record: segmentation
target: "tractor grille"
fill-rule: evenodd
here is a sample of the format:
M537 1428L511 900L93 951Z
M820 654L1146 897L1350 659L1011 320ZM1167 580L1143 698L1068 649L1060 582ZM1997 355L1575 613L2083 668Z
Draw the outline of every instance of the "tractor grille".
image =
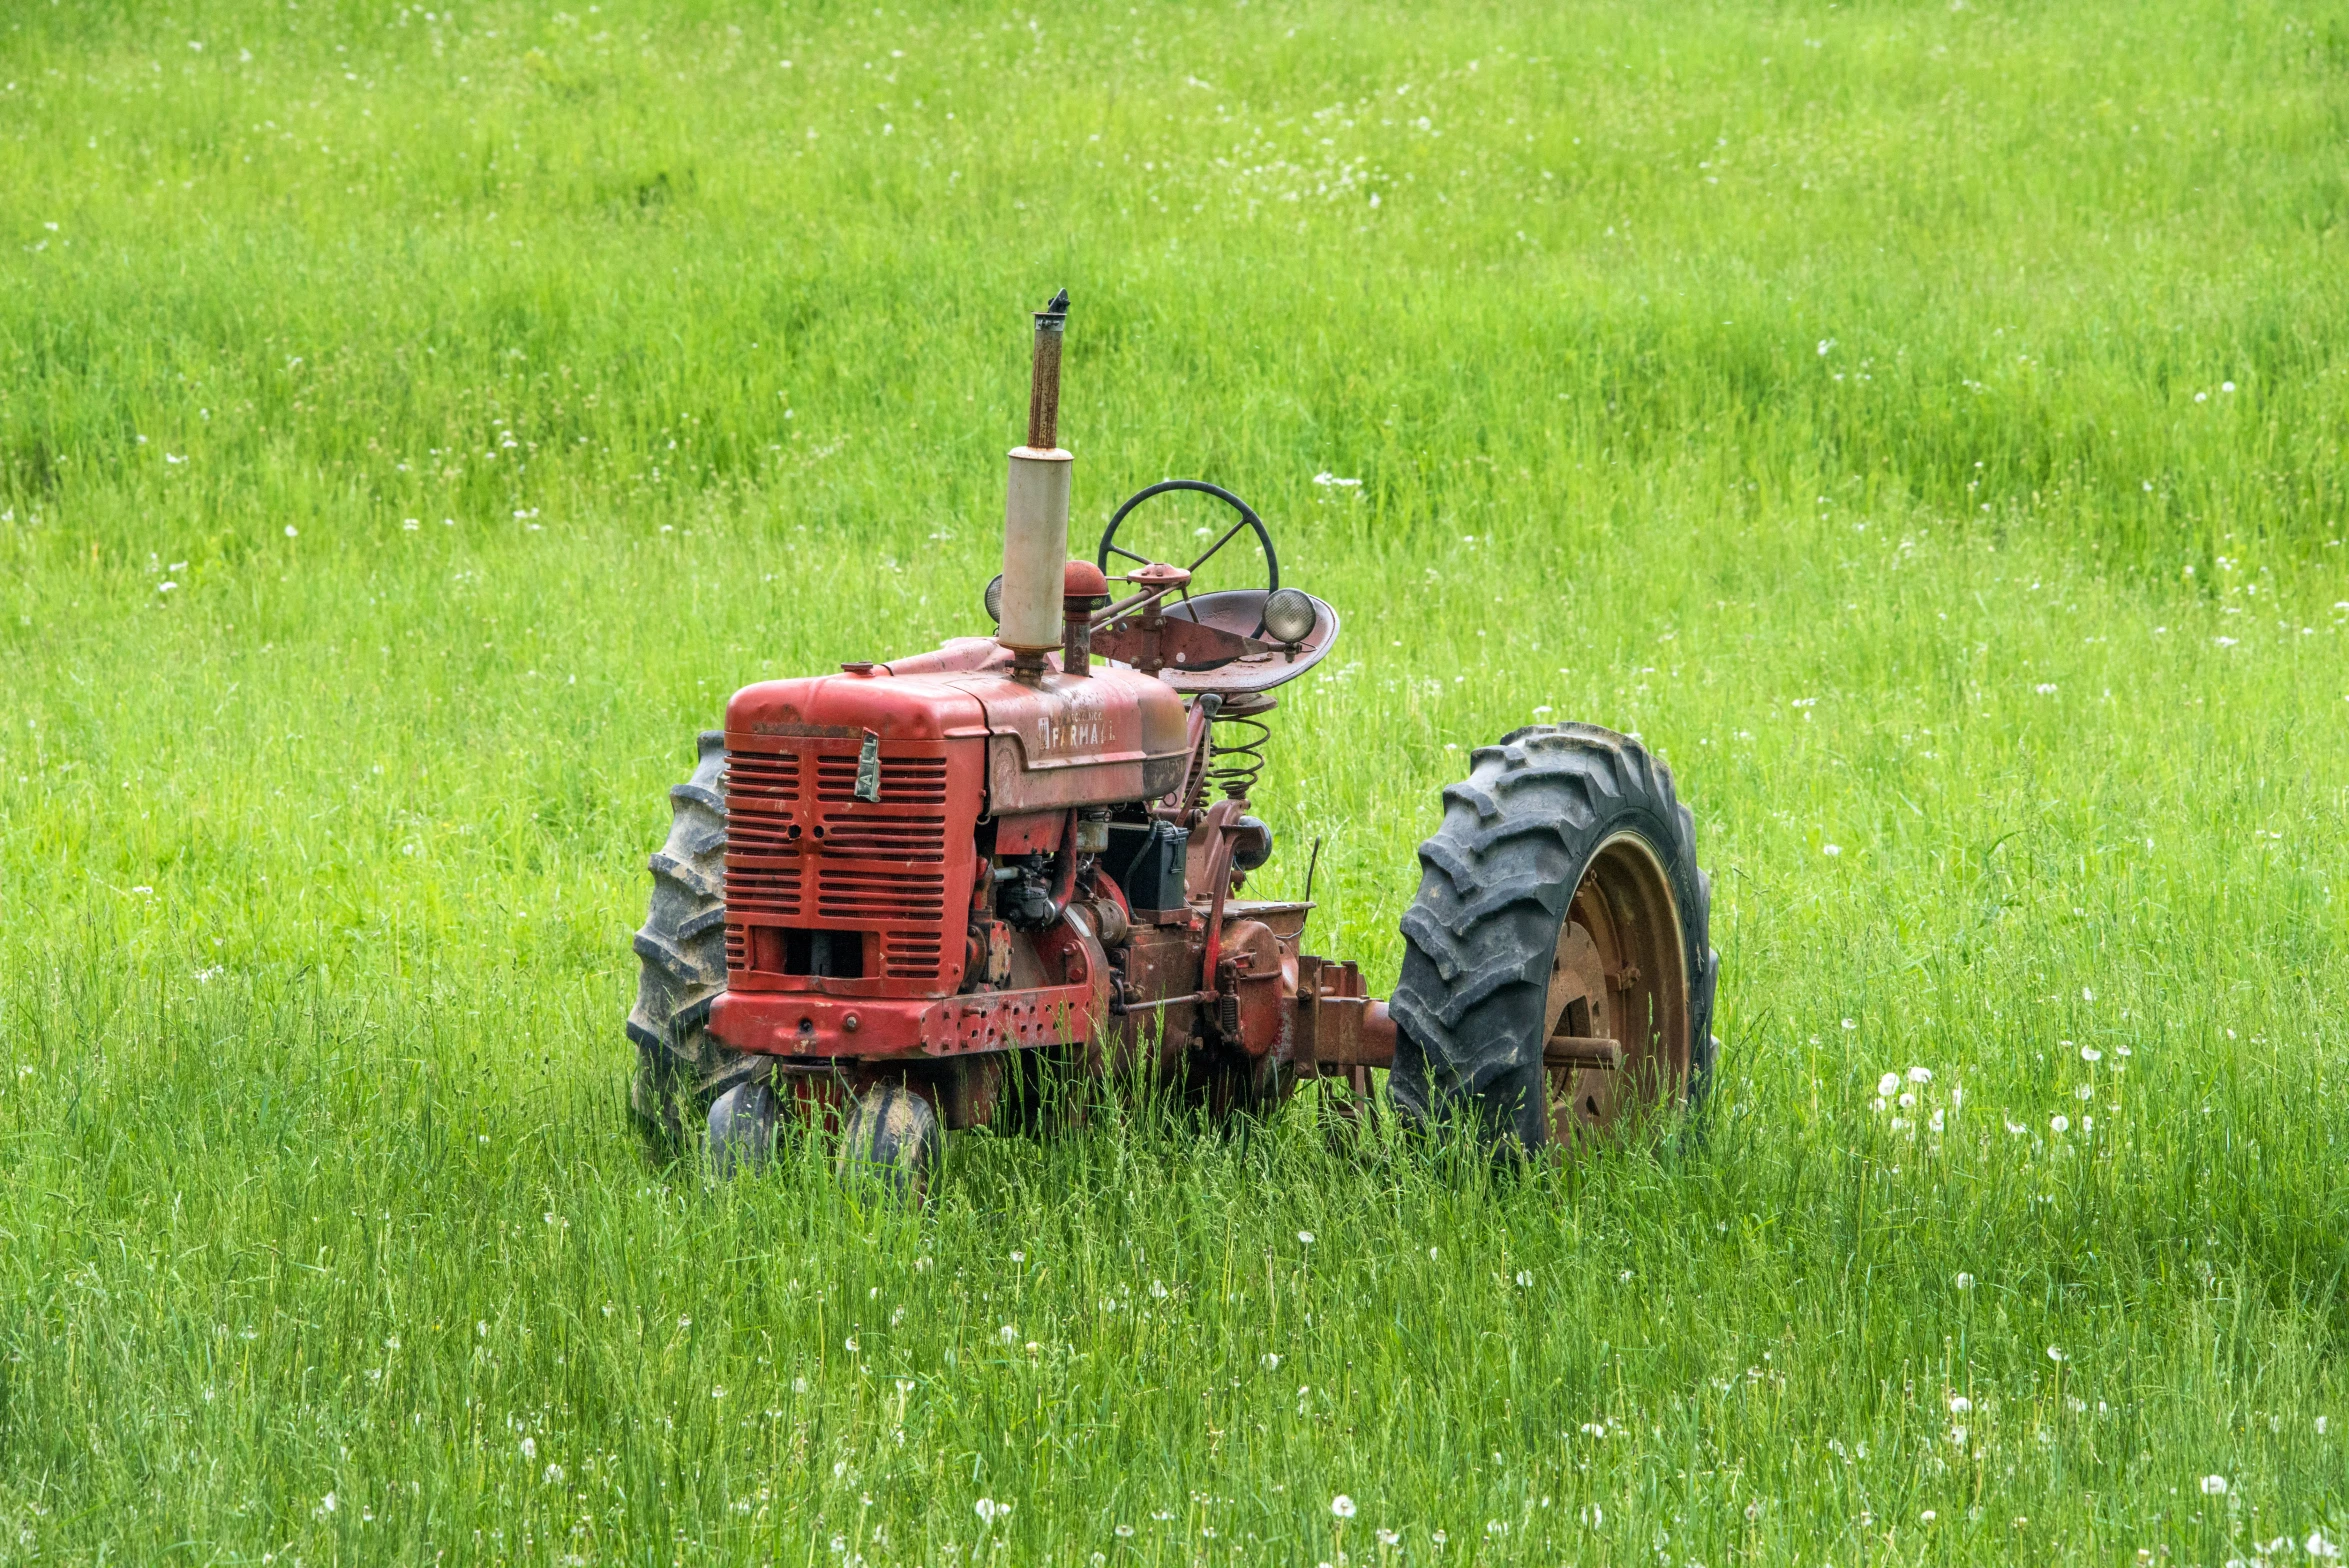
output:
M755 914L788 919L799 915L802 893L802 866L793 837L792 807L800 798L800 760L797 756L736 753L728 758L727 781L728 827L724 897L730 913ZM730 966L741 939L739 927L728 930Z
M949 886L968 891L972 850L968 828L978 812L978 769L957 779L941 744L930 743L928 756L881 755L878 802L856 799L858 753L835 742L809 740L781 753L736 751L729 757L726 878L728 965L737 975L777 973L797 931L864 934L864 977L933 987L946 977L949 954L959 974L963 922L959 895L950 897ZM948 831L950 818L966 823L959 842Z

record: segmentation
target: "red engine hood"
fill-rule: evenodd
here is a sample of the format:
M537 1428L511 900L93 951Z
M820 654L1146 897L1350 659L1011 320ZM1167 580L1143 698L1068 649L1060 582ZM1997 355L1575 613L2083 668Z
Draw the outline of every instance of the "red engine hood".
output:
M987 801L991 815L1155 798L1177 785L1189 746L1183 698L1164 682L1121 667L1097 666L1091 676L1071 677L1049 668L1039 683L1011 679L1008 658L989 638L952 641L936 652L845 673L759 683L738 691L727 706L726 729L733 749L764 750L793 737L858 738L870 730L882 742L985 741L987 750Z

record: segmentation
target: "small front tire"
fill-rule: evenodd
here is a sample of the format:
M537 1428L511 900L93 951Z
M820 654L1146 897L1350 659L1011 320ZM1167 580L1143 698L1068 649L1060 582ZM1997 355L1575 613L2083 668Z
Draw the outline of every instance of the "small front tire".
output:
M722 1180L741 1174L755 1174L772 1163L781 1106L771 1086L763 1081L739 1083L718 1096L712 1103L707 1118L708 1146L714 1173Z
M838 1169L844 1186L876 1185L896 1200L917 1207L925 1203L943 1162L944 1130L930 1101L901 1084L883 1084L866 1091L850 1110L842 1130Z

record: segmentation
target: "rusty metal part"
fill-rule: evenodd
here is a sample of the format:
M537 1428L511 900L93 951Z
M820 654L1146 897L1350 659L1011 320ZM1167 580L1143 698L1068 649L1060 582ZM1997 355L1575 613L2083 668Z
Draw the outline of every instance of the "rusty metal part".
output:
M1689 997L1680 953L1681 927L1669 880L1650 847L1636 835L1621 834L1601 845L1576 891L1558 939L1547 997L1543 1061L1550 1099L1552 1136L1561 1145L1602 1132L1669 1101L1687 1077Z
M1264 749L1269 743L1272 732L1261 716L1274 710L1278 701L1266 694L1250 692L1223 703L1212 718L1203 787L1221 790L1226 798L1246 799L1265 765ZM1269 857L1270 841L1268 831L1263 849ZM1254 869L1243 862L1243 869Z
M1623 1050L1612 1038L1553 1035L1544 1043L1543 1060L1545 1067L1555 1070L1618 1070L1623 1063Z
M1332 648L1340 629L1340 617L1325 602L1312 598L1318 613L1313 631L1295 643L1274 642L1261 634L1266 591L1250 589L1201 594L1170 606L1157 594L1131 610L1114 610L1109 620L1097 620L1090 643L1094 654L1148 673L1160 673L1180 691L1233 695L1263 691L1290 681L1314 667Z
M998 640L1014 653L1013 677L1034 684L1042 676L1045 653L1062 645L1062 610L1072 456L1057 445L1060 368L1067 304L1065 290L1036 315L1028 441L1009 455Z
M1063 634L1061 668L1063 673L1074 678L1087 678L1090 674L1090 641L1093 614L1109 604L1108 582L1099 568L1088 562L1070 560L1064 569L1063 600Z
M1139 586L1140 591L1093 612L1092 621L1095 628L1135 613L1149 613L1161 604L1166 594L1179 592L1189 584L1191 574L1184 569L1161 563L1150 563L1118 580Z
M1122 904L1112 899L1104 897L1090 900L1075 906L1083 910L1104 947L1116 947L1128 940L1132 929L1131 917Z
M1303 1076L1340 1075L1392 1066L1395 1029L1383 1002L1367 996L1357 964L1304 955L1299 957L1295 1017L1290 1033L1292 1058Z
M1201 991L1136 1002L1132 1001L1113 1003L1112 1012L1120 1016L1137 1014L1179 1005L1211 1004L1217 999L1213 992Z
M1195 847L1203 834L1207 846L1200 879L1187 889L1193 900L1204 897L1208 903L1206 940L1203 957L1203 974L1207 982L1205 989L1214 994L1218 989L1216 977L1221 955L1226 902L1230 893L1230 866L1234 843L1233 828L1245 810L1246 801L1226 799L1210 807L1193 842Z
M1278 937L1262 922L1242 919L1228 922L1221 932L1221 955L1214 969L1219 1002L1230 1002L1227 1020L1218 1020L1227 1040L1252 1057L1264 1057L1281 1044L1290 1027L1292 1010L1284 993L1294 987Z
M1036 313L1027 446L1046 451L1057 445L1061 357L1069 302L1066 289L1061 289L1043 311Z

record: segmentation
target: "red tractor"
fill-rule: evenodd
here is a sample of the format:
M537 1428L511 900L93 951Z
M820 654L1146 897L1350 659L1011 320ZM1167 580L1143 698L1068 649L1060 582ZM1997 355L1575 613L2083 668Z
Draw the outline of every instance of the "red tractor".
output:
M634 1110L676 1147L703 1131L721 1173L765 1162L786 1115L841 1129L843 1168L920 1196L938 1165L945 1133L1016 1112L1038 1065L1081 1075L1155 1075L1214 1117L1277 1109L1302 1079L1332 1080L1339 1107L1363 1104L1383 1068L1398 1115L1421 1128L1468 1122L1495 1147L1564 1145L1644 1110L1701 1100L1711 1072L1716 958L1707 941L1709 886L1669 770L1633 738L1587 724L1525 726L1474 752L1471 776L1443 792L1444 821L1421 847L1422 883L1401 923L1406 955L1392 1001L1370 998L1356 964L1306 953L1307 899L1246 899L1245 880L1272 857L1273 835L1249 807L1278 687L1317 665L1340 631L1332 606L1281 581L1270 531L1246 502L1213 484L1179 479L1148 487L1117 508L1091 562L1066 559L1071 455L1056 444L1065 291L1036 316L1028 441L1011 451L1003 571L985 594L996 635L953 639L934 651L740 689L674 802L639 953ZM1187 566L1146 558L1118 536L1138 506L1171 490L1203 493L1237 515ZM1245 533L1262 556L1264 587L1192 592L1203 566Z

